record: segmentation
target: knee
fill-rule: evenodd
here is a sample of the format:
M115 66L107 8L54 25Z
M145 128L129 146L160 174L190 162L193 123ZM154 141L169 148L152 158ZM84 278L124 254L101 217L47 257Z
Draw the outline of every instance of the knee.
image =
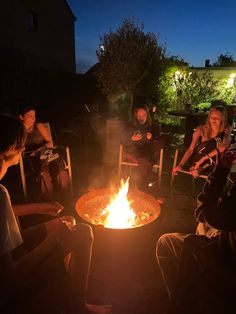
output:
M92 243L94 239L92 228L87 224L83 223L79 223L78 225L77 223L76 229L82 242L83 243L87 245Z
M166 247L166 246L169 241L169 234L165 234L163 235L158 239L156 247L156 257L158 261L159 259L159 257L164 247Z
M180 235L176 233L168 233L163 235L159 238L159 239L156 246L156 256L159 261L160 256L164 256L169 255L170 251L172 251L176 241L177 243L179 239L180 241Z
M159 249L167 245L170 241L171 234L166 234L162 235L158 240L157 243L157 249Z

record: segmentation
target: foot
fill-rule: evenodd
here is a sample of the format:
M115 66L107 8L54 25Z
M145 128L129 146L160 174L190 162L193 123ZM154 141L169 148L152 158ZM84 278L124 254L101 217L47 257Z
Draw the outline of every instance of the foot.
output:
M86 309L88 314L111 314L112 312L112 305L98 305L90 304L86 303Z

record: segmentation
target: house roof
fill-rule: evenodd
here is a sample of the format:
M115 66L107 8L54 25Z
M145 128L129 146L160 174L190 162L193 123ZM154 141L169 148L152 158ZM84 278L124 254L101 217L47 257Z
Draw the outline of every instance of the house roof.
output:
M75 22L77 19L73 13L73 12L68 3L66 0L64 0L64 1L70 12L74 19Z

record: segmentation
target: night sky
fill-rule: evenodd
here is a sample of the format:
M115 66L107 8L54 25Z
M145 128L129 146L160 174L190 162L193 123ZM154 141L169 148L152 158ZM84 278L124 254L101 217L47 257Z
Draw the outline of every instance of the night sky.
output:
M215 62L218 55L228 53L236 59L236 0L230 0L137 0L68 0L68 3L77 19L75 25L76 39L75 37L76 47L77 71L83 73L97 62L96 55L96 50L99 45L99 36L109 32L109 30L115 31L122 23L125 18L131 17L144 24L144 31L159 34L161 44L166 44L167 52L169 56L174 55L181 57L192 66L204 66L206 59L210 59L211 63Z

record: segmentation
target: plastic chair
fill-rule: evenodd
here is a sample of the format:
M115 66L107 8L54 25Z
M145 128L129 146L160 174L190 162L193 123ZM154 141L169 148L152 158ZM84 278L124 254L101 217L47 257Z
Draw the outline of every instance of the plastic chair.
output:
M123 144L120 144L119 150L118 167L118 177L121 178L122 167L128 167L129 169L129 174L131 175L132 168L134 168L138 167L138 161L134 159L135 158L130 155L125 153ZM159 162L154 164L152 170L154 172L158 172L158 183L160 186L162 178L163 162L164 149L162 148L160 149Z
M70 154L70 150L68 146L64 147L60 146L56 146L57 149L60 150L64 150L65 152L65 169L68 170L69 182L70 186L70 190L72 198L73 198L73 191L72 174L71 159ZM27 175L25 169L24 160L26 157L25 158L23 154L22 155L19 163L21 180L24 197L24 198L27 203L28 199L28 196L26 179ZM48 129L51 136L52 138L52 135L50 125L48 122L44 123L44 124Z

